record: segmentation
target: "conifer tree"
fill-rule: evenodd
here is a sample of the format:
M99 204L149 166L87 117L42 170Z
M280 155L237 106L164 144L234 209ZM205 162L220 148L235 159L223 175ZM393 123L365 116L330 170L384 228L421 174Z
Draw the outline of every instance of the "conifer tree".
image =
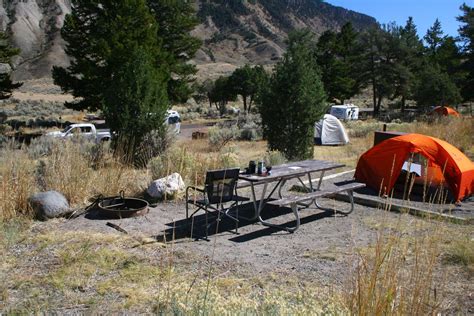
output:
M53 77L56 84L60 85L63 90L81 98L79 102L69 104L70 107L78 109L101 109L105 114L106 121L118 138L114 143L117 148L121 147L123 156L129 161L144 135L154 129L161 131L168 102L166 95L167 83L169 79L169 68L157 36L157 26L156 21L144 0L76 0L71 13L67 16L61 34L66 43L66 52L72 59L68 68L53 67Z
M444 36L443 37L444 32L442 31L441 22L437 19L436 19L433 25L428 29L426 34L424 37L425 40L428 45L428 54L432 56L435 56L439 47L442 44Z
M80 97L80 101L66 104L71 108L80 110L87 109L95 110L105 108L103 93L107 88L115 73L122 65L130 60L130 53L139 48L150 53L155 58L155 68L167 68L161 46L157 39L157 25L144 0L121 0L117 1L103 0L75 0L71 14L67 15L62 29L61 34L66 43L66 54L72 58L70 66L66 68L58 67L53 67L53 76L55 83L59 85L63 91L72 93L76 97Z
M164 122L167 100L166 83L166 75L154 66L154 57L148 52L137 48L130 53L130 58L118 68L104 93L105 108L104 113L110 128L115 132L114 141L122 158L129 163L147 163L146 159L151 157L137 157L137 150L145 136L152 131L157 135L162 135L166 132ZM148 149L153 152L153 148Z
M462 15L457 18L462 24L459 29L459 33L462 43L462 51L464 59L462 67L466 74L466 77L461 88L462 95L465 100L473 101L474 99L474 29L474 8L464 4L461 7Z
M244 108L244 112L250 112L253 102L261 90L263 85L267 84L267 75L265 71L262 66L257 66L253 67L246 65L242 67L235 70L232 74L229 79L229 88L233 90L235 94L242 96Z
M282 151L289 160L296 160L313 158L314 142L314 123L321 118L326 109L325 102L326 98L314 54L313 45L313 35L308 31L296 31L289 34L287 51L282 59L275 67L268 89L262 98L260 107L264 136L268 141L269 149Z
M192 36L190 33L200 22L197 18L191 1L150 0L148 0L148 4L158 24L158 31L157 35L162 44L162 48L166 55L166 61L168 65L171 76L168 83L168 96L172 102L185 102L189 97L193 91L192 85L197 71L195 65L187 62L192 59L202 43L198 38Z
M316 48L317 62L321 69L322 80L328 97L328 101L333 102L342 102L356 94L360 91L362 82L359 77L359 71L358 67L361 54L358 39L359 34L354 29L349 22L342 27L340 32L336 33L329 30L322 34L318 41Z

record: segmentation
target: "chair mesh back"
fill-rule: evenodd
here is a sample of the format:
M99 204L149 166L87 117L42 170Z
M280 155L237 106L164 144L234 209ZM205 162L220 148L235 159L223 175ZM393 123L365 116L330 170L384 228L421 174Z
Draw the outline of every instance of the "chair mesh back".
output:
M235 168L231 169L227 169L208 171L206 174L206 186L207 196L211 204L225 203L234 199L235 188L239 173L240 168Z

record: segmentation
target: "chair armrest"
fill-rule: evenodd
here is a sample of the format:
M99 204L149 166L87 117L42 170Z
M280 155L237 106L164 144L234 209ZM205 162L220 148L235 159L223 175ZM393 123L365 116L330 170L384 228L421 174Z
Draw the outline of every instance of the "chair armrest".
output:
M193 186L188 186L186 189L186 200L188 200L189 194L189 190L192 189L192 190L200 192L204 194L205 192L205 190L204 189Z

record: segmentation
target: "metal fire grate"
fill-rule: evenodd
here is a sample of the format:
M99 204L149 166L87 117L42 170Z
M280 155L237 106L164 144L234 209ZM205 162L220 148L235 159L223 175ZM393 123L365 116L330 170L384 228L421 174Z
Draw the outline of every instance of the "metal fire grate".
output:
M149 210L149 203L143 199L124 197L124 193L125 192L121 191L119 196L109 197L99 197L93 205L97 207L94 208L98 211L98 216L109 218L123 218L141 216L146 214Z

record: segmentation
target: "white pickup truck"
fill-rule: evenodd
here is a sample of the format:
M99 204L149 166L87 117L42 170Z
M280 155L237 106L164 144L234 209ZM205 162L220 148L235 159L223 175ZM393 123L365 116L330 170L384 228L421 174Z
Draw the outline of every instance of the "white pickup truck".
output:
M58 131L50 132L45 135L60 138L68 138L74 136L80 136L95 140L97 142L103 141L107 141L111 139L111 135L110 130L106 129L101 130L97 130L94 124L88 123L81 123L77 124L72 124L68 126L62 131Z

